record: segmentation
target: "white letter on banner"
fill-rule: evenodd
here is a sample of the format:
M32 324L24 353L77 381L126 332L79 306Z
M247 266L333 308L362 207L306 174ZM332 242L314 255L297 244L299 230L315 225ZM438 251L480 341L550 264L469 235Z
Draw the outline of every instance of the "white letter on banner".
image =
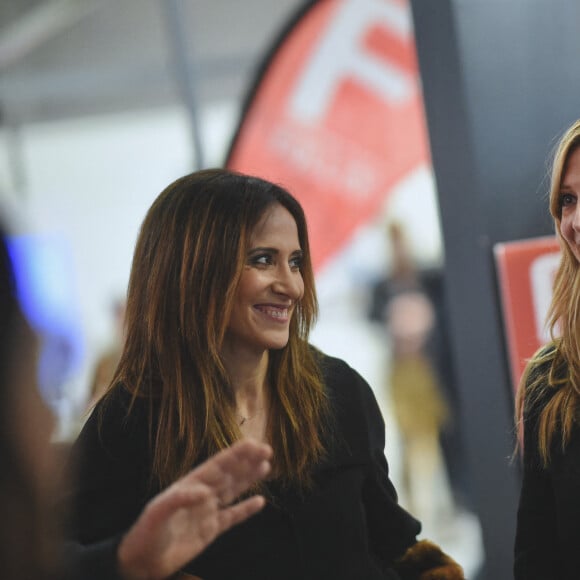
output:
M390 101L399 101L407 99L415 90L415 86L409 74L369 53L362 51L362 39L369 28L380 23L403 38L408 38L411 32L410 15L406 7L384 0L344 0L316 49L299 81L291 99L290 106L291 115L298 120L304 122L314 121L323 116L342 80L346 78L355 78L363 85L372 89Z
M543 255L534 260L530 267L530 277L535 319L537 340L542 344L547 343L550 339L549 329L546 326L546 318L551 301L554 277L560 260L561 252L557 252Z

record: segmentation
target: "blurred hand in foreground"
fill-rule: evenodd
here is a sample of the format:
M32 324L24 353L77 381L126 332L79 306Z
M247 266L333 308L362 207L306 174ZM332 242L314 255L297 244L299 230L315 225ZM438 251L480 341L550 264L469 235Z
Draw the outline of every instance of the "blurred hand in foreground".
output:
M259 494L235 503L231 503L270 472L272 451L270 446L247 439L237 443L215 455L174 483L149 502L137 521L121 541L118 553L119 571L125 580L161 580L170 576L199 554L222 533L258 512L265 504L265 499Z

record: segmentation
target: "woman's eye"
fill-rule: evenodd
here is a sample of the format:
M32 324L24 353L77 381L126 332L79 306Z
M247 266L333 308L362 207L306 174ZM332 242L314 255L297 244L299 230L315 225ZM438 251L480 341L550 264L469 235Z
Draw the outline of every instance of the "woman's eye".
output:
M258 255L251 258L251 264L256 265L268 265L272 264L272 260L271 256L266 254L261 254L263 255Z
M576 198L573 194L565 193L561 195L560 200L561 206L568 206L573 204L576 202Z
M302 266L303 262L303 260L302 256L298 256L293 258L289 261L291 269L296 270L300 270Z

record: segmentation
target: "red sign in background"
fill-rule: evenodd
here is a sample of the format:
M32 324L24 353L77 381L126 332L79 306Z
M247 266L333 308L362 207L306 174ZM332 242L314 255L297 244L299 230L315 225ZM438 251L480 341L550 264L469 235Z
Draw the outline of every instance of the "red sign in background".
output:
M502 304L502 308L513 388L515 393L527 361L538 349L549 340L549 330L546 326L546 317L550 303L554 277L560 259L560 247L556 237L544 237L533 239L497 244L494 248Z
M409 5L404 0L321 0L314 3L288 31L265 66L238 130L227 161L228 168L262 177L286 186L303 204L309 225L314 267L318 269L350 240L357 228L373 219L381 210L388 195L400 180L422 165L430 163Z

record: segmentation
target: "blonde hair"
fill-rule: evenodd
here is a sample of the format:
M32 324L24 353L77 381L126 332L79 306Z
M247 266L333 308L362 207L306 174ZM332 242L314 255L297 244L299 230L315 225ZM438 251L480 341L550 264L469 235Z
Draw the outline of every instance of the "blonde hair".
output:
M573 426L576 420L580 394L580 265L561 235L561 185L570 155L580 146L580 120L576 120L565 132L558 143L553 158L549 202L549 206L561 248L561 259L555 276L552 299L548 315L548 323L552 337L551 346L542 349L530 360L522 377L516 400L516 419L518 423L523 419L524 409L529 409L550 391L551 395L538 416L538 449L544 465L548 465L555 435L559 434L561 446L564 450L570 439Z
M310 469L324 454L320 425L324 422L327 406L326 396L316 355L307 342L310 329L318 312L305 216L298 202L283 188L264 180L214 168L190 174L169 185L157 198L145 217L135 249L127 297L126 336L123 353L104 404L114 389L125 388L136 398L145 397L149 403L149 432L153 455L153 476L161 486L165 486L190 469L194 463L230 445L241 436L235 413L235 402L228 375L220 354L238 285L246 260L251 233L267 211L279 203L290 212L296 222L303 258L301 273L304 283L304 296L297 305L290 324L289 341L284 348L270 353L268 374L272 390L269 434L276 458L276 473L283 479L306 486L310 481Z

